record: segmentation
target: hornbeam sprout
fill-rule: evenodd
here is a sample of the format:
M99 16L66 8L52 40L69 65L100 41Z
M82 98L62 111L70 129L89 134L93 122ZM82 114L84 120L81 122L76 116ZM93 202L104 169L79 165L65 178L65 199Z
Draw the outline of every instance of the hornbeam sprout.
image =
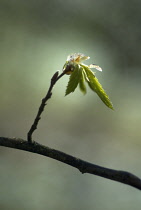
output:
M79 85L80 90L85 94L86 94L86 86L85 84L86 82L91 89L91 90L97 93L97 94L104 103L107 106L112 109L113 109L113 107L112 103L109 98L102 86L99 82L95 75L95 73L90 69L93 68L94 68L98 70L98 71L102 71L101 67L97 66L99 65L92 64L88 65L81 63L84 61L89 59L91 57L85 55L81 53L75 53L73 54L72 54L67 57L67 60L63 68L63 72L64 72L68 75L70 75L69 81L67 86L65 95L67 95L75 91L76 87Z

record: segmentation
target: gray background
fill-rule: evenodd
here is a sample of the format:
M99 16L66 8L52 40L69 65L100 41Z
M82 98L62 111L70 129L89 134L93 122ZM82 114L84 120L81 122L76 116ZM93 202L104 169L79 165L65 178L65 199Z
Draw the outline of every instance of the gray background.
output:
M26 135L36 114L39 105L49 86L50 79L56 70L61 70L69 53L80 52L92 57L86 64L97 63L104 69L102 73L97 71L96 75L113 102L115 111L108 109L90 89L85 97L78 89L74 94L64 97L66 85L69 77L65 76L57 83L53 91L53 96L46 107L38 127L34 134L34 139L41 143L60 150L90 162L110 168L129 171L141 177L141 133L140 129L141 119L141 99L140 95L141 81L141 61L140 57L141 25L141 0L121 0L117 1L109 0L74 0L48 0L35 1L31 0L0 0L0 96L1 100L0 107L0 136L19 137L26 139ZM95 176L87 174L81 175L78 170L51 159L26 152L0 147L0 209L5 210L13 209L22 210L30 209L71 210L91 210L95 209L114 210L124 209L133 210L139 210L141 205L141 195L139 191L128 186Z

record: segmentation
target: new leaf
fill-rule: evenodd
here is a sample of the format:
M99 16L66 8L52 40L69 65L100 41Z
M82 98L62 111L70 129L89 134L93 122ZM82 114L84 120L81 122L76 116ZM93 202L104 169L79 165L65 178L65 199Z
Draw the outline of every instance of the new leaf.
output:
M80 67L81 71L81 73L80 71L81 75L79 83L79 87L81 91L85 94L86 94L86 89L85 80L84 71L82 67Z
M85 77L88 84L91 89L97 93L97 94L104 103L107 106L112 109L113 109L113 106L110 100L108 95L106 93L102 86L99 82L97 78L96 78L94 74L89 68L84 66L85 72L87 77Z
M97 64L86 65L81 62L88 59L91 57L85 55L81 53L76 53L69 55L65 64L63 68L64 73L68 74L70 76L65 95L71 94L70 93L75 91L75 90L79 83L80 90L85 94L86 93L86 89L85 82L86 81L91 89L95 92L97 93L97 94L107 107L113 109L113 106L108 96L102 86L99 82L95 75L91 70L91 68L94 68L98 70L98 71L102 71L102 70Z
M77 64L76 64L73 71L72 72L70 76L69 81L67 86L65 95L71 94L70 93L75 91L76 87L77 87L81 77L81 70L78 66Z

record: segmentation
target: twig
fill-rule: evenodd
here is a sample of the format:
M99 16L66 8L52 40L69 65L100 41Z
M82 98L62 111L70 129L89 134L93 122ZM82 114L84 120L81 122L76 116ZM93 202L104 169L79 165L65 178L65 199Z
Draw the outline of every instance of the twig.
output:
M0 145L3 146L13 148L30 152L39 154L59 161L69 165L76 168L81 172L83 173L87 173L95 175L102 177L129 185L137 189L141 190L141 179L134 175L130 173L125 171L115 170L103 167L84 161L80 159L64 153L60 151L47 147L36 142L33 142L33 144L30 144L26 141L22 139L0 137Z
M66 73L71 71L71 65L67 65L66 68L60 76L58 71L54 74L51 80L50 86L45 98L43 98L37 114L35 119L27 135L27 139L28 141L21 139L12 138L0 137L0 145L6 147L13 148L39 154L45 156L52 158L76 168L80 171L80 172L85 173L93 174L99 176L119 182L129 185L137 189L141 190L141 179L140 179L136 176L130 173L125 171L121 171L110 169L103 167L84 161L80 159L64 153L60 151L56 150L40 144L32 140L32 136L33 132L37 129L37 126L41 117L42 112L44 111L44 107L46 106L46 102L51 98L52 94L52 90L56 82Z
M32 139L32 135L35 130L37 129L37 125L38 125L40 118L41 120L41 115L44 110L44 108L46 105L47 100L49 100L51 98L52 94L52 90L55 84L66 72L66 71L67 70L63 71L63 73L59 75L59 71L56 72L51 79L50 86L46 95L42 100L42 101L37 114L33 123L27 135L27 139L29 143L33 143Z

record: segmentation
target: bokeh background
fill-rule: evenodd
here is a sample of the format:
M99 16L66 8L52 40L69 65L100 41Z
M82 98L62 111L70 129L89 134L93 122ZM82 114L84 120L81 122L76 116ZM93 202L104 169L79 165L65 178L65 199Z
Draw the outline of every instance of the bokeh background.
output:
M74 93L64 97L66 87L69 77L65 76L55 85L52 98L47 104L38 127L34 134L34 139L43 144L99 165L115 169L129 171L141 177L141 95L141 60L140 56L141 48L141 13L141 0L121 0L117 1L109 0L42 0L38 1L32 0L0 0L0 96L1 100L0 107L0 136L17 137L25 139L42 99L45 95L49 86L50 79L56 70L61 70L69 53L80 52L92 57L86 63L96 63L102 67L103 73L97 71L96 75L113 102L115 111L108 109L92 91L88 90L87 95L83 96L79 89ZM54 210L87 210L117 210L121 209L136 210L141 209L141 195L139 191L131 187L99 177L87 174L82 175L78 170L57 161L27 152L1 147L0 152L0 210L9 210L45 209Z

